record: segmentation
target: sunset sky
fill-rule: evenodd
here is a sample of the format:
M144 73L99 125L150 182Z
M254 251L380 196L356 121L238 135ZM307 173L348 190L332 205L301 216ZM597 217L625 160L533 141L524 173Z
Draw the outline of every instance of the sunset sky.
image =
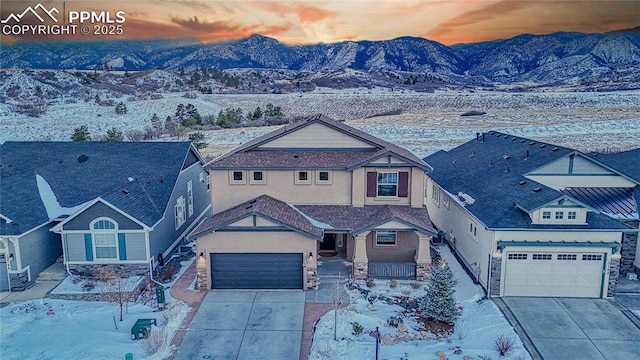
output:
M578 0L555 1L551 0L524 1L516 0L418 0L398 0L376 1L363 0L289 1L190 1L45 1L41 4L49 8L54 6L61 10L126 11L126 21L123 25L124 33L116 38L196 38L206 42L243 38L255 33L272 37L289 44L298 44L352 40L381 40L404 36L423 37L446 44L467 43L511 37L521 33L544 34L560 31L601 32L640 26L640 1ZM28 6L36 5L37 1L4 1L0 3L2 19L15 12L21 12ZM2 35L2 41L8 43L29 39L46 39L46 36L24 36ZM70 37L84 40L88 37ZM59 36L48 39L64 39Z

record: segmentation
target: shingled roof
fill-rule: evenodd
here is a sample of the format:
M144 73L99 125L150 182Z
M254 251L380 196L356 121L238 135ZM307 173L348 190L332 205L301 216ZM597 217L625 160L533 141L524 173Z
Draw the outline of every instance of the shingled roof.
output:
M191 146L189 142L7 142L0 146L0 214L12 222L0 226L3 235L18 235L51 221L37 182L38 176L46 182L55 195L57 204L64 208L76 208L99 197L129 214L148 226L152 226L162 218L179 174L186 162L199 161L198 155L190 154ZM69 214L56 214L64 216Z
M206 166L210 169L281 169L302 168L351 169L387 155L394 155L425 170L430 170L429 166L409 151L401 147L322 115L315 115L282 127L274 131L247 142L233 151L214 160ZM278 138L315 123L320 123L371 145L371 150L346 151L342 149L334 152L329 149L316 150L312 149L280 150L257 150L258 147Z
M550 225L532 224L528 214L521 209L530 211L567 196L559 191L528 179L524 175L542 166L560 158L580 153L572 149L494 131L491 131L449 151L440 151L423 159L432 166L434 170L427 175L490 229L628 229L625 225L603 214L590 213L588 217L588 225ZM466 201L470 197L476 201Z

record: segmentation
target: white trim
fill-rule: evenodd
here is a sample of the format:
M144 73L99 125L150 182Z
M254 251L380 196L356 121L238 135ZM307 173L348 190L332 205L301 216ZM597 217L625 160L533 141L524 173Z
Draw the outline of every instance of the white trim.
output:
M60 233L61 234L79 234L77 233L86 234L88 230L89 229L84 229L86 230L66 230ZM135 230L119 229L120 232L125 233L146 233L149 231L145 230Z
M187 218L192 216L194 212L193 188L193 182L194 181L190 180L187 183L187 214L188 214Z
M376 198L383 199L389 199L398 198L399 188L399 171L387 171L389 170L378 171L376 168ZM395 188L396 188L395 195L379 195L379 190L380 182L379 178L380 174L394 174L396 175L396 179ZM392 183L384 183L381 185L395 185Z
M101 202L127 218L132 221L139 225L145 230L150 230L151 228L117 207L105 200L100 197L98 197L93 200L88 202L82 207L65 219L50 229L50 231L60 234L64 225L85 211L92 206L99 202Z
M111 264L146 264L148 260L128 260L108 259L102 259L102 261L70 261L65 264L73 265L90 264L88 265ZM112 261L107 261L110 260Z
M394 230L375 230L373 235L373 245L376 247L397 247L399 242L398 239L398 231ZM378 241L378 234L379 232L392 233L395 235L394 243L392 244L379 244Z
M6 223L11 223L14 221L9 218L1 214L0 213L0 218L5 220Z

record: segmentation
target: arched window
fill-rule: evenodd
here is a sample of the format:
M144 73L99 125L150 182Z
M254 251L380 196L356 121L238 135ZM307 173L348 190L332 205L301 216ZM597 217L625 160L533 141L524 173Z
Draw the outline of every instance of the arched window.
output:
M91 223L91 226L96 259L118 259L117 231L117 223L111 219L105 218L98 218Z

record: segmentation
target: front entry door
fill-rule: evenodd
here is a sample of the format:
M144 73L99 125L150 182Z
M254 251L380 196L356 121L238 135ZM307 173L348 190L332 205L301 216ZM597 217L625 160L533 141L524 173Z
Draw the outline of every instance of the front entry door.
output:
M320 244L320 251L331 252L335 252L336 250L336 234L325 234L323 238L323 240Z

